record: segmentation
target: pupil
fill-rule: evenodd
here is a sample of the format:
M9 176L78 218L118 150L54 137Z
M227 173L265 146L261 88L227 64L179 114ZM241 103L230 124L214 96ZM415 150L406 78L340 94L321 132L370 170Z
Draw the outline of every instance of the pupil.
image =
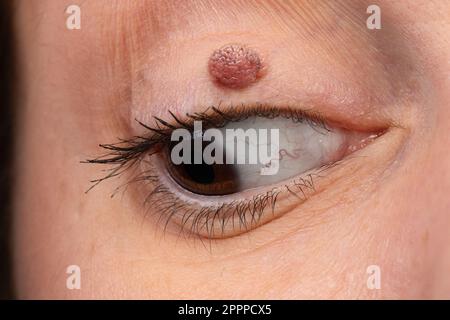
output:
M215 180L215 174L213 165L209 165L202 163L204 164L199 164L183 165L183 169L189 177L191 179L195 182L201 184L209 184L214 182Z
M177 165L173 164L169 165L169 172L176 182L186 189L194 193L206 195L222 195L234 193L239 190L238 185L239 177L237 174L235 166L231 164L208 164L204 162L197 164L194 163L194 154L192 151L191 156L191 163L187 164L181 164ZM202 147L203 150L207 144L205 142ZM170 156L171 150L169 148L168 152L169 158ZM215 157L214 150L212 156ZM193 150L193 144L190 149ZM184 149L180 152L183 153ZM224 161L225 157L221 160Z

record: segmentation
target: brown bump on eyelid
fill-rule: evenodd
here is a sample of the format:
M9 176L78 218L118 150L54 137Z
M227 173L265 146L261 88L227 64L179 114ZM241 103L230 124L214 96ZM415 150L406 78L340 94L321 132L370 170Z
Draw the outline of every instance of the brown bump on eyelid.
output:
M262 62L258 53L254 50L239 44L229 44L213 52L209 60L208 69L215 82L226 87L235 89L244 88L257 81L262 75Z

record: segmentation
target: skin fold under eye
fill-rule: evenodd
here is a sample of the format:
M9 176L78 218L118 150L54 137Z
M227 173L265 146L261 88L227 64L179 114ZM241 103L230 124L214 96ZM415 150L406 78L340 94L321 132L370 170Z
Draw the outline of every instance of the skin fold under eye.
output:
M201 113L189 114L182 118L169 112L172 119L165 120L155 117L156 125L150 126L139 122L149 133L114 144L100 145L109 152L101 157L86 161L90 163L114 165L105 177L93 180L94 186L104 180L130 172L134 174L125 185L132 184L139 198L158 215L157 223L163 222L164 231L173 229L202 238L215 239L235 236L255 228L283 214L304 201L316 192L316 180L323 177L327 168L333 166L348 155L364 147L384 132L360 132L346 129L328 122L316 114L309 114L297 109L284 109L260 106L221 110L213 108ZM178 128L194 134L195 123L200 121L205 124L204 133L213 128L224 137L223 144L217 144L223 152L222 156L223 162L213 163L173 163L172 152L176 144L170 137ZM247 148L243 163L236 161L242 154L235 151L228 162L229 147L228 132L239 130L247 133L249 129L267 133L267 140L247 140L244 135L243 145ZM271 156L263 161L259 158L255 164L248 161L252 153L264 145ZM261 174L264 168L271 167L277 160L276 172L271 174ZM199 150L203 151L216 139L210 139L208 143L201 141ZM278 140L272 140L271 130L278 131ZM199 135L193 134L188 144L194 144Z

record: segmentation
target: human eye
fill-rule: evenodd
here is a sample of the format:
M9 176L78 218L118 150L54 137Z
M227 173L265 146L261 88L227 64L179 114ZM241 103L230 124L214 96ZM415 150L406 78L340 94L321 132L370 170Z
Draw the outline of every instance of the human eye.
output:
M168 111L169 119L156 118L153 124L139 122L146 133L117 143L100 145L109 152L103 156L86 161L95 164L107 164L111 166L106 176L93 181L95 185L106 179L124 175L128 176L126 186L132 186L139 197L157 216L155 220L163 226L164 230L177 230L186 234L209 239L229 238L248 232L279 217L297 207L326 187L320 182L341 162L383 134L385 129L359 131L348 129L314 112L294 107L280 107L258 105L235 108L208 108L202 112L180 116ZM176 135L181 130L185 135L185 142Z

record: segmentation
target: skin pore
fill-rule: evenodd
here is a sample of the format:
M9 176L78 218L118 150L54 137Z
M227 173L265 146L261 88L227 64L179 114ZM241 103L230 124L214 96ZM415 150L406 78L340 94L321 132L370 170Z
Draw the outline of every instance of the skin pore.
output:
M19 298L243 298L299 299L304 298L449 298L450 286L450 215L450 152L450 108L450 43L448 35L450 3L443 1L378 1L382 11L382 29L369 31L366 26L368 1L120 1L100 0L83 2L81 30L67 30L65 9L70 3L63 0L23 1L18 1L15 10L19 71L16 144L13 235L15 286ZM319 113L334 125L358 132L385 132L325 173L306 200L281 208L277 217L245 233L222 239L200 241L197 237L182 237L173 223L166 230L153 217L159 206L143 207L148 190L145 184L133 184L127 191L111 198L116 187L128 181L126 176L105 180L86 194L90 181L101 176L105 167L79 163L102 153L97 145L147 133L136 120L153 125L155 116L170 120L169 111L178 116L203 111L209 106L251 106L261 103L277 107L287 106ZM213 51L232 43L244 44L265 58L264 76L241 89L214 85L207 65ZM81 290L66 289L66 268L77 264L81 271ZM381 290L367 289L367 268L374 264L381 268Z

